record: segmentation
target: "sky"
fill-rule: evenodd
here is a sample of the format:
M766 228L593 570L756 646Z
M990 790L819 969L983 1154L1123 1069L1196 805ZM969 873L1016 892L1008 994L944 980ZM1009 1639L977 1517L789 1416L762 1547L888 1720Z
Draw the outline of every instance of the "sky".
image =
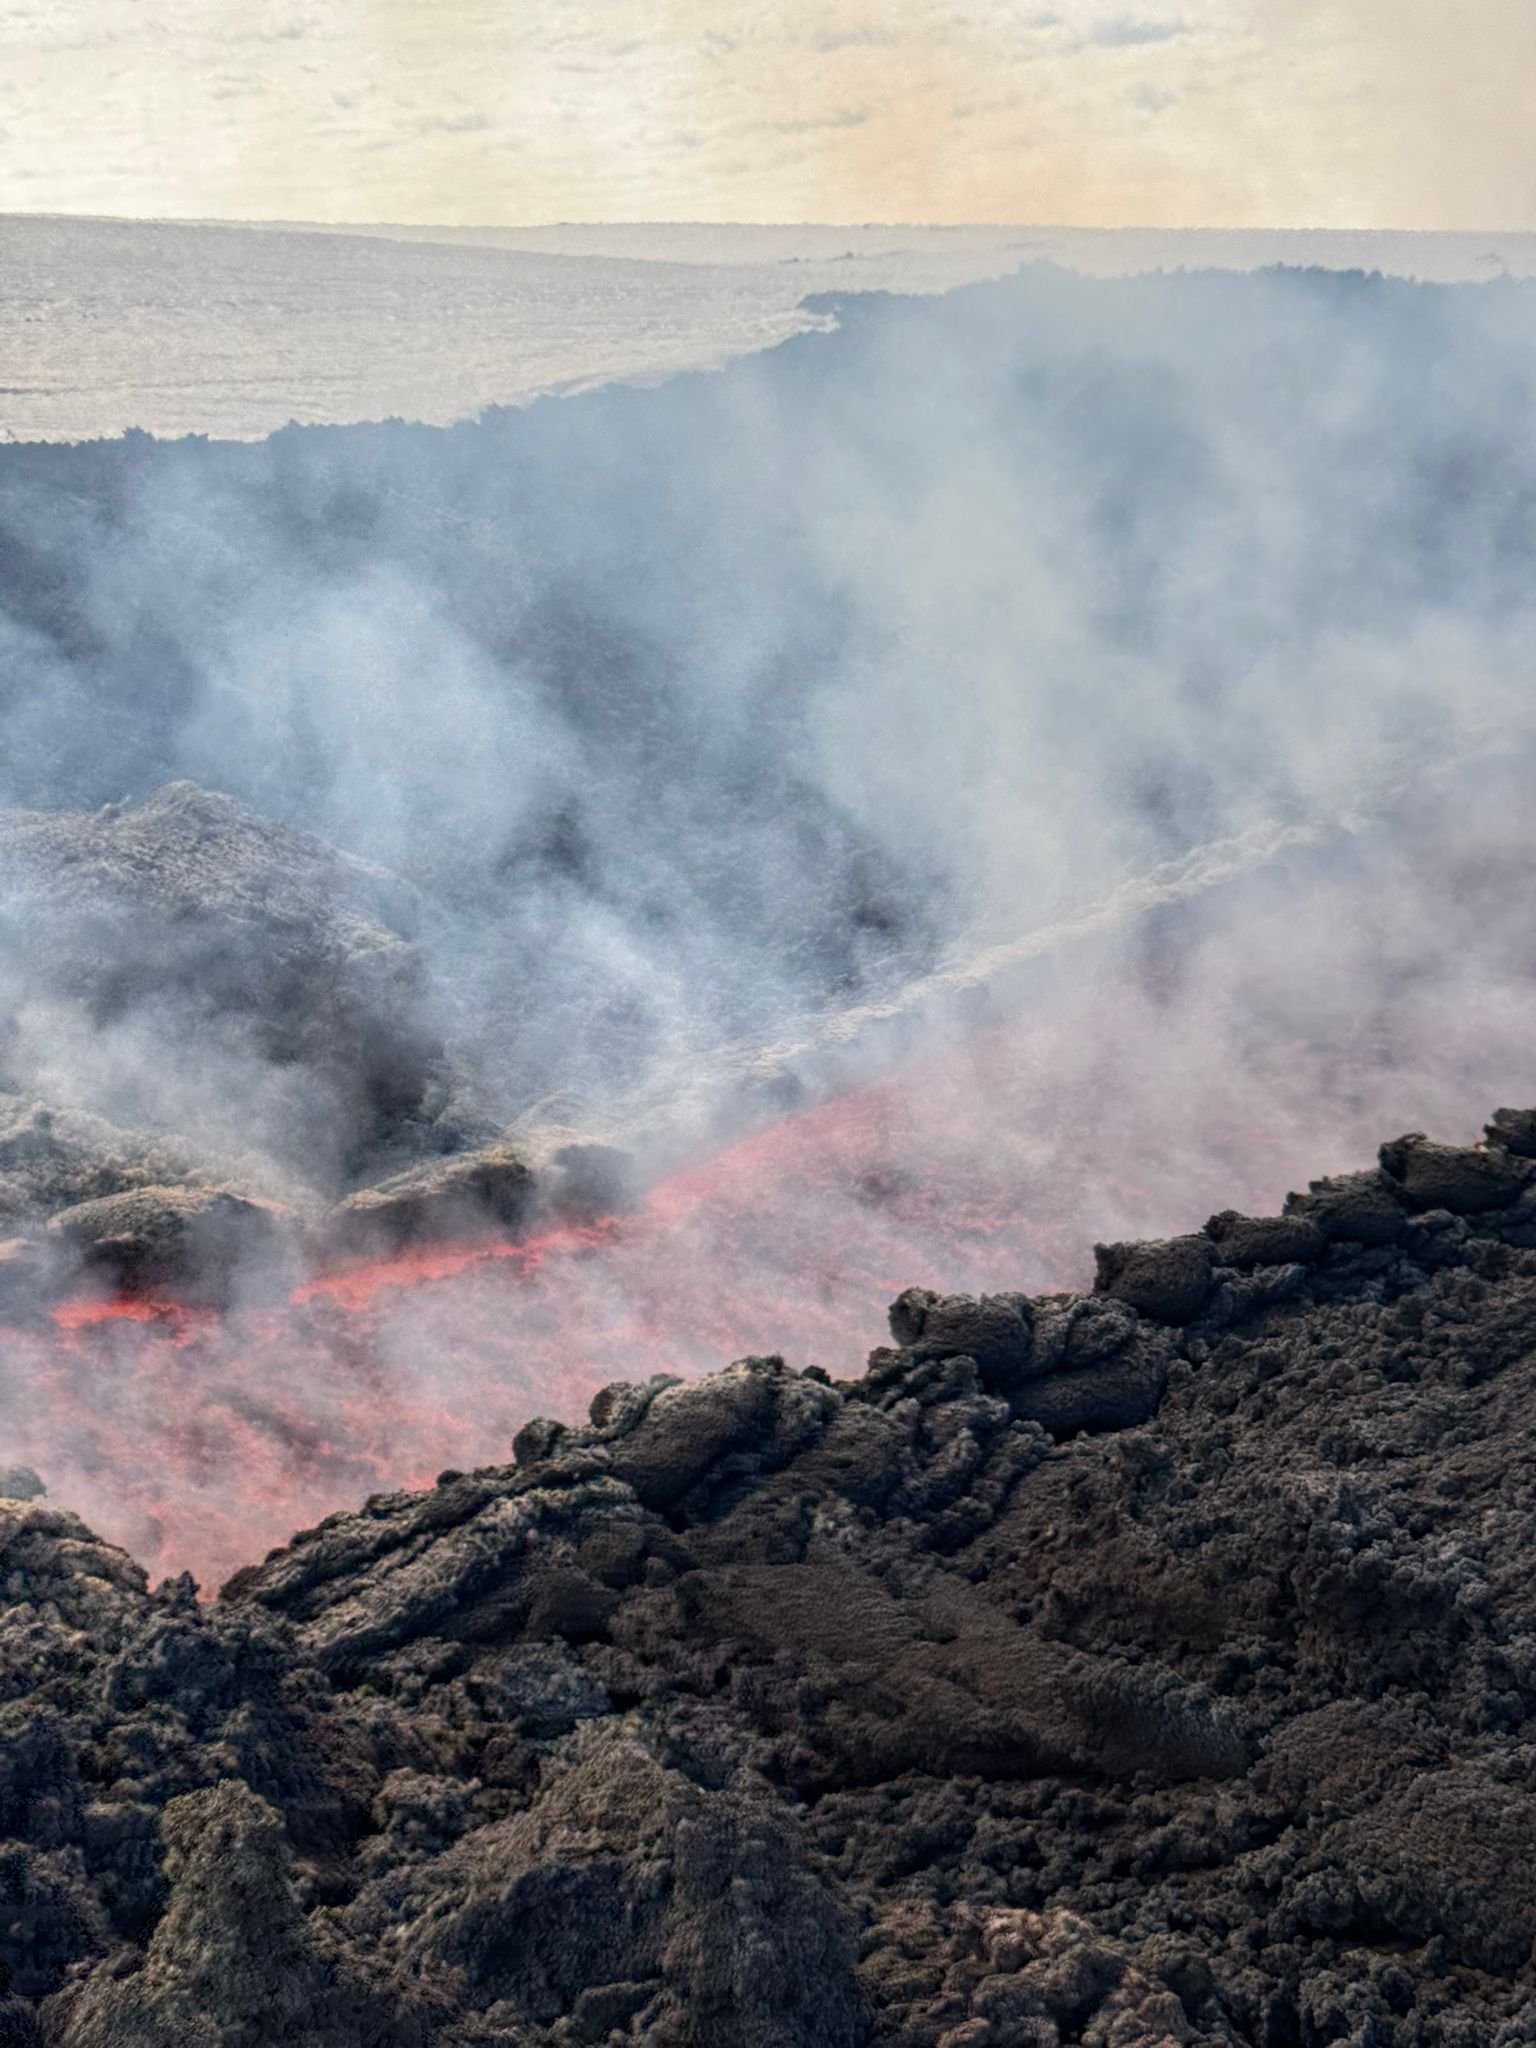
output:
M742 0L108 0L0 0L0 211L203 218L486 225L639 220L1009 222L1088 226L1536 229L1536 0L1335 0Z

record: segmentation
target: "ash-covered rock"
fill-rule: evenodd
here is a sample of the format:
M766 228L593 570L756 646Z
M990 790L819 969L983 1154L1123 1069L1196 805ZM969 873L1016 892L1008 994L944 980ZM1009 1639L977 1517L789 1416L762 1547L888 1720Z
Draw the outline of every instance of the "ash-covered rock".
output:
M1401 1182L1382 1169L1331 1177L1309 1183L1308 1192L1288 1194L1284 1207L1285 1220L1312 1224L1325 1244L1340 1241L1375 1248L1401 1243L1406 1231L1406 1192Z
M526 1156L512 1145L493 1144L459 1157L427 1163L357 1191L334 1206L325 1219L321 1237L327 1249L340 1255L380 1255L426 1240L449 1240L489 1228L516 1228L533 1215L538 1198L536 1175Z
M584 1424L530 1423L513 1460L331 1517L200 1605L185 1580L150 1591L134 1564L43 1498L0 1499L0 2038L55 2048L434 2043L434 2048L1188 2048L1520 2048L1536 1989L1526 1852L1536 1821L1536 1491L1524 1453L1536 1428L1536 1278L1519 1116L1501 1111L1483 1149L1397 1140L1375 1171L1316 1184L1279 1218L1213 1217L1200 1237L1110 1249L1092 1295L969 1298L908 1289L863 1377L842 1382L755 1357L693 1384L667 1377L605 1389Z
M146 1187L81 1203L54 1214L47 1227L50 1241L74 1255L74 1264L128 1292L170 1290L191 1301L229 1302L238 1281L284 1274L293 1263L297 1221L279 1206L218 1188Z
M87 1285L138 1291L166 1287L195 1300L226 1301L236 1283L254 1286L283 1277L298 1257L309 1204L302 1186L260 1155L239 1151L220 1157L164 1133L126 1130L88 1113L56 1109L17 1092L0 1089L0 1315L22 1315L56 1293Z
M1536 1159L1536 1110L1520 1110L1504 1108L1497 1110L1485 1129L1485 1136L1488 1147L1505 1151L1519 1158Z
M1536 1170L1507 1149L1487 1146L1457 1147L1434 1143L1418 1132L1381 1147L1380 1163L1384 1172L1402 1193L1402 1197L1415 1211L1445 1209L1457 1214L1471 1215L1504 1208L1515 1202L1527 1186L1536 1183Z
M222 1075L239 1097L238 1116L252 1142L308 1175L344 1177L393 1140L403 1124L430 1118L443 1050L423 1021L423 976L411 935L419 910L412 891L386 872L263 818L229 797L181 781L136 804L111 804L96 812L0 813L0 994L18 1005L7 1031L7 1059L24 1085L28 1067L47 1068L75 1032L89 1037L109 1095L115 1039L138 1049L137 1109L163 1125L180 1097L210 1120Z
M0 812L0 1314L17 1316L79 1286L174 1294L219 1304L283 1289L300 1267L491 1232L519 1232L537 1219L586 1218L625 1206L634 1189L627 1155L576 1131L533 1126L513 1137L476 1109L467 1085L429 1021L433 1003L413 937L429 906L399 878L189 783L172 784L143 802L89 812ZM46 1099L67 1080L79 1100Z
M1184 1325L1195 1318L1209 1294L1215 1254L1211 1241L1197 1234L1159 1242L1095 1246L1097 1289L1156 1322Z
M163 1135L126 1130L86 1113L53 1109L36 1098L0 1087L0 1222L13 1228L35 1227L62 1209L151 1186L201 1187L215 1184L219 1176L191 1145ZM254 1161L240 1161L247 1173L258 1172Z

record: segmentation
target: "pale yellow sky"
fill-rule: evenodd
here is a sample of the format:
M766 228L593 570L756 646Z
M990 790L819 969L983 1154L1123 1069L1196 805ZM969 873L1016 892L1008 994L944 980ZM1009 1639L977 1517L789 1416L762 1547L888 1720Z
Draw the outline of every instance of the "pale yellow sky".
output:
M0 211L465 224L683 219L1536 229L1536 0L1335 0L1104 0L423 0L0 0Z

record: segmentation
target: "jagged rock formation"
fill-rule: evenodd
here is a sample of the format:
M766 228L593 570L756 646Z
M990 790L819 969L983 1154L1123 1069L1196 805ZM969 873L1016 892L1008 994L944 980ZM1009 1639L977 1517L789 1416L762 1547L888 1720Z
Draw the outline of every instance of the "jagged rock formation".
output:
M236 1272L253 1281L261 1270L282 1271L299 1242L304 1194L263 1159L249 1154L218 1163L199 1156L195 1146L162 1133L124 1131L89 1113L57 1111L16 1091L0 1090L0 1306L12 1313L86 1277L126 1288L172 1288L192 1297L211 1291L216 1299Z
M331 1517L200 1605L186 1580L160 1587L44 1498L0 1499L0 2041L68 2047L437 2044L437 2048L1186 2048L1515 2048L1534 2041L1536 1597L1536 1115L1500 1111L1478 1149L1398 1140L1373 1171L1315 1184L1274 1219L1221 1216L1166 1244L1103 1247L1091 1296L970 1300L909 1289L864 1377L842 1383L750 1358L706 1380L608 1388L582 1427L531 1423L513 1461Z
M299 1157L321 1114L338 1142L362 1157L404 1117L423 1113L440 1053L420 1024L421 972L409 937L416 913L411 891L384 871L263 818L230 798L184 782L169 785L138 805L112 804L97 812L0 813L0 861L6 882L1 905L10 949L26 958L32 993L44 967L46 989L57 1001L78 1003L96 1031L132 1020L172 1045L186 1042L193 1023L234 1062L256 1058L293 1079L287 1136Z
M269 1268L286 1270L285 1241L291 1221L280 1208L221 1189L193 1189L173 1186L143 1188L78 1204L53 1216L47 1229L50 1240L89 1269L107 1274L115 1284L135 1291L174 1290L190 1298L211 1289L216 1300L222 1299L231 1280Z
M565 1132L524 1132L514 1143L468 1104L445 1046L429 1027L425 975L412 938L423 911L417 892L395 875L265 819L231 798L183 782L96 812L0 812L0 1304L13 1310L83 1281L222 1302L332 1258L393 1252L407 1243L521 1228L537 1216L619 1205L625 1182L623 1155ZM143 1129L37 1095L74 1027L87 1033L86 1072L111 1094L114 1033L127 1033Z

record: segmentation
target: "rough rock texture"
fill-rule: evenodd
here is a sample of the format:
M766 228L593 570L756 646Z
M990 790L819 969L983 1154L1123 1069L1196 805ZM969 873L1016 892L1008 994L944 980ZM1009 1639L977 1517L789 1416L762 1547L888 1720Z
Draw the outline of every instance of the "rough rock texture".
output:
M121 1129L91 1115L53 1110L35 1098L0 1087L0 1224L19 1228L81 1203L157 1185L207 1186L216 1178L188 1145Z
M322 1258L388 1254L413 1244L464 1240L485 1232L514 1233L542 1219L590 1217L623 1208L631 1197L631 1161L620 1149L600 1144L564 1143L534 1135L487 1143L448 1158L429 1161L361 1189L332 1206L311 1233L315 1253Z
M425 910L415 891L390 873L264 818L228 797L178 782L137 805L113 804L95 812L0 812L0 1305L13 1312L88 1283L136 1291L169 1289L217 1304L336 1257L390 1253L409 1243L522 1228L536 1217L621 1208L629 1188L625 1155L569 1131L535 1128L512 1140L470 1106L451 1058L425 1022L432 1007L412 934ZM44 1099L38 1091L78 1067L109 1100L84 1108ZM123 1034L138 1095L125 1107L113 1097L115 1035ZM71 1033L84 1031L90 1057L71 1060Z
M384 872L258 816L230 798L184 782L168 785L139 805L109 805L95 813L0 813L4 921L33 967L45 960L52 989L84 1003L97 1027L138 1011L165 1019L193 1008L208 1025L253 1041L272 1065L300 1070L355 1118L357 1144L367 1146L402 1116L419 1111L432 1084L435 1047L415 1026L420 972L409 936L414 910L409 890Z
M328 1248L342 1254L383 1254L428 1238L445 1239L467 1235L483 1227L513 1228L529 1220L537 1202L536 1174L520 1150L498 1143L462 1156L417 1167L358 1191L338 1202L325 1221L324 1238Z
M179 781L136 804L110 804L95 812L0 812L0 1221L35 1239L52 1217L79 1204L167 1188L177 1199L118 1233L119 1255L103 1262L121 1283L227 1287L233 1246L199 1247L173 1220L183 1193L213 1188L248 1203L280 1202L297 1212L280 1229L291 1255L336 1196L497 1138L497 1128L467 1106L451 1061L431 1023L426 975L413 938L423 909L415 891L394 875L263 817L227 796ZM96 1226L87 1218L67 1239L94 1243ZM80 1098L53 1099L61 1085Z
M1529 1118L1500 1111L1479 1151L1398 1140L1373 1172L1316 1185L1275 1220L1216 1216L1199 1237L1112 1250L1089 1297L901 1295L865 1376L842 1383L750 1358L706 1380L608 1388L582 1427L540 1421L519 1434L514 1461L334 1516L200 1605L186 1580L149 1591L138 1569L45 1499L0 1498L0 2039L63 2048L434 2045L438 2048L1172 2048L1513 2048L1536 2041L1530 1846L1536 1841L1536 1166Z
M281 1268L298 1246L302 1217L282 1196L292 1194L302 1212L305 1194L266 1160L246 1152L215 1160L166 1134L125 1130L91 1114L55 1109L19 1092L0 1089L0 1304L10 1313L87 1280L125 1287L167 1287L220 1300L238 1265L249 1278L262 1266Z
M130 1291L169 1289L188 1297L220 1300L241 1278L265 1268L284 1270L286 1249L293 1241L294 1220L275 1205L250 1199L227 1189L171 1187L143 1188L82 1203L56 1213L48 1224L48 1238L68 1249L85 1268Z

